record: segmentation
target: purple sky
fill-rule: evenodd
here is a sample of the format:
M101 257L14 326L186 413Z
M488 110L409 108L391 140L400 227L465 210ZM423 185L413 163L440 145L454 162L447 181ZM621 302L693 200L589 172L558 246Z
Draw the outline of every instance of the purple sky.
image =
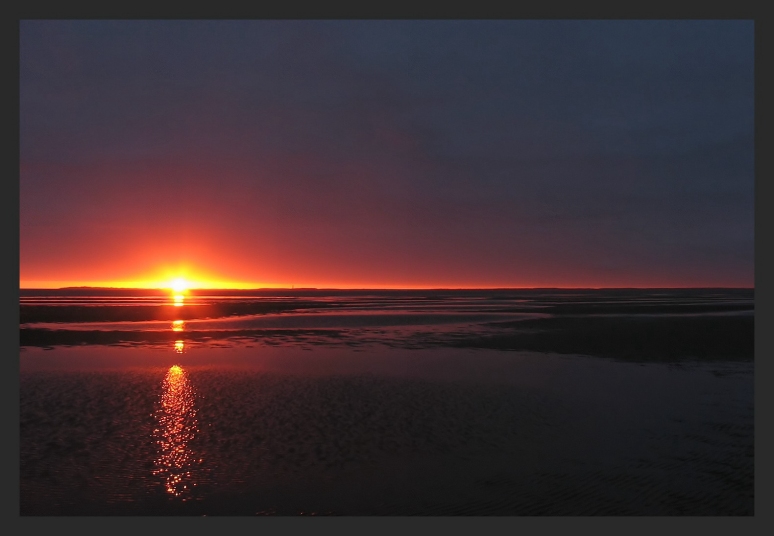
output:
M173 274L260 285L346 286L753 286L754 177L753 22L743 21L21 21L21 286L147 281Z

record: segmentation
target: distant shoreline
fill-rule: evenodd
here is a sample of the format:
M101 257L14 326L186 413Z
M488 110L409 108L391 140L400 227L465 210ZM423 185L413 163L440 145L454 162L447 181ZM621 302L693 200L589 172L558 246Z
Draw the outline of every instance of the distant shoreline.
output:
M235 291L239 292L266 291L373 291L381 292L404 291L532 291L659 291L694 290L754 290L755 287L737 287L719 286L717 287L428 287L384 288L374 287L352 288L330 287L267 287L245 288L190 288L188 292L214 292ZM170 292L169 288L120 287L78 286L72 287L41 288L37 287L20 287L19 291L65 291L80 290L135 291Z

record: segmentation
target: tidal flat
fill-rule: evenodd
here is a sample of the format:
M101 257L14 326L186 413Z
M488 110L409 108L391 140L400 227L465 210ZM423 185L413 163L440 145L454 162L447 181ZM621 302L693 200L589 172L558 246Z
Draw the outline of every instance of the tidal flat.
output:
M22 292L20 338L21 515L753 515L753 436L753 290L728 289L652 290L315 291L192 292L180 306L159 292L66 290Z

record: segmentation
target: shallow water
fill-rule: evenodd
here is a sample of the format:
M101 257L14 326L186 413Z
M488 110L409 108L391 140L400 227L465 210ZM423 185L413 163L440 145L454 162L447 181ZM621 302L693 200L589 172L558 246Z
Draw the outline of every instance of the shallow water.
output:
M678 360L672 362L612 359L582 355L451 346L449 340L486 328L490 313L449 311L434 303L435 315L455 317L455 322L428 324L405 318L393 326L385 325L384 296L358 301L358 305L383 322L372 325L334 315L347 337L302 334L294 330L239 339L231 334L201 339L191 338L190 323L166 324L170 339L67 346L23 345L20 357L21 511L23 515L753 515L753 362L749 359ZM435 343L408 344L435 326L441 334ZM249 322L273 322L271 315L253 316ZM285 317L297 323L305 314L296 310ZM124 330L145 331L136 324Z

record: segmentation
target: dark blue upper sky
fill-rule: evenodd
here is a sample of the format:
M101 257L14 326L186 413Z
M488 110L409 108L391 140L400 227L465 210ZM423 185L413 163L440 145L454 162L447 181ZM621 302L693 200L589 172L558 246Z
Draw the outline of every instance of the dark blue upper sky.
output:
M127 281L176 263L228 279L267 284L430 286L753 286L754 94L753 22L740 21L22 21L21 28L21 282Z

